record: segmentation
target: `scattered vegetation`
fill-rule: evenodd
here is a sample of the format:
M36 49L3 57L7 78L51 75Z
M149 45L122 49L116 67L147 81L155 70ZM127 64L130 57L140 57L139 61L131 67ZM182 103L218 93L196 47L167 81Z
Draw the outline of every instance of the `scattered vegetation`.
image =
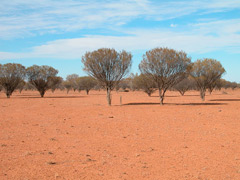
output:
M24 80L26 71L25 67L20 64L10 63L9 63L2 65L0 63L0 84L3 88L8 99L10 97L14 91L20 84Z
M65 84L68 86L68 90L69 89L69 85L72 87L70 89L72 89L74 90L74 93L78 88L78 81L79 75L75 74L70 74L72 75L68 75L66 78L67 83Z
M44 97L45 92L50 89L53 93L57 88L61 90L66 89L67 93L71 90L76 91L85 90L88 95L91 89L99 90L102 89L107 89L107 99L108 105L111 105L111 92L113 89L126 92L130 91L141 90L150 96L157 90L159 91L160 104L163 105L165 94L168 89L178 91L182 96L189 90L199 90L201 98L204 102L207 89L210 94L215 90L227 89L230 88L233 90L240 87L239 83L227 81L221 78L225 71L220 62L214 59L200 59L191 64L191 60L185 52L166 48L156 48L146 52L139 66L141 74L130 74L130 76L126 78L125 77L130 70L132 59L131 53L124 51L117 52L115 49L102 48L92 52L86 52L82 58L82 62L84 65L84 69L90 76L79 77L77 74L69 74L64 81L62 77L57 76L58 72L59 71L49 66L40 66L34 65L30 67L26 68L20 64L10 63L0 65L0 92L4 91L8 99L16 89L21 93L24 90L38 90L41 96Z
M107 91L107 97L108 105L111 105L111 92L121 80L129 71L131 66L131 61L132 57L131 53L129 53L125 51L118 52L113 49L103 48L92 52L87 52L82 58L82 62L84 65L84 69L90 76L95 78L96 79L104 86Z
M214 59L209 59L205 58L207 59L198 60L194 63L192 68L191 75L195 81L197 87L200 92L201 99L204 101L205 99L205 94L207 89L210 89L211 92L212 90L216 85L225 71L220 62Z
M97 84L96 78L95 80L94 78L87 76L83 76L85 77L80 77L79 76L78 81L77 85L78 83L78 88L81 90L85 90L87 95L88 95L90 90L94 88Z
M142 90L149 96L156 91L156 85L154 81L151 77L152 76L145 74L147 75L142 74L140 76L136 75L133 79L133 85L134 89Z
M189 77L188 77L184 79L178 83L173 86L173 89L177 90L183 97L185 93L186 92L189 90L191 90L195 89L195 84L194 80Z
M61 78L63 77L53 76L48 79L50 79L49 82L49 86L52 92L53 92L57 89L61 89L62 81L63 83L63 78Z
M27 75L29 83L31 83L39 92L41 97L44 97L45 92L49 89L56 85L56 80L54 83L54 80L58 72L57 70L52 67L48 66L40 66L34 65L28 68L27 69Z
M172 49L164 48L156 48L154 49L149 51L143 56L143 60L141 62L139 66L139 68L142 74L149 76L154 80L159 91L160 102L161 106L163 103L166 91L173 86L178 83L186 77L189 73L191 66L191 60L184 51L177 51Z

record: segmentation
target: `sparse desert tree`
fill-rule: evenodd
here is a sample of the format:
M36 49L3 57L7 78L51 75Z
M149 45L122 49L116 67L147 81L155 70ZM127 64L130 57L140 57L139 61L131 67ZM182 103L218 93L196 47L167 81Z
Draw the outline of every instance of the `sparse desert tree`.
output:
M179 92L183 97L185 93L189 90L195 89L195 84L194 80L188 77L184 79L177 84L172 87Z
M132 73L125 79L126 85L127 83L127 88L131 90L134 90L133 85L133 79L135 76L136 74L137 76L137 72L135 75Z
M107 48L103 48L92 52L87 52L82 58L82 62L84 65L84 70L91 76L95 78L100 82L101 82L107 91L107 95L108 105L111 105L111 92L114 88L120 81L129 71L131 66L131 61L132 57L131 53L129 53L125 51L117 52L116 50Z
M3 88L6 94L7 98L11 98L10 97L14 91L23 80L24 80L26 71L25 67L20 64L10 63L6 63L8 64L0 65L0 84Z
M215 89L220 91L224 86L224 85L226 81L227 80L222 79L218 79L220 80L217 80Z
M79 75L75 74L70 74L72 75L68 75L66 78L67 81L71 84L72 88L74 91L75 92L78 88L78 81Z
M29 82L25 82L24 90L32 90L30 91L36 90L35 86L34 86L30 83Z
M28 68L27 69L27 75L29 83L31 83L39 92L42 98L43 97L44 97L45 92L49 89L51 89L52 79L52 78L57 76L58 70L54 69L53 67L47 66L42 66L34 65Z
M191 58L189 58L185 52L181 51L177 51L172 49L164 48L156 48L149 51L143 56L143 60L141 62L139 66L139 68L142 73L143 74L151 76L155 82L157 87L159 91L160 103L160 105L163 105L163 103L166 91L174 85L176 84L186 77L191 67Z
M125 92L128 92L127 88L128 90L130 87L129 82L129 78L125 78L123 79L122 79L120 83L115 87L118 92L120 89Z
M94 86L94 90L101 91L101 90L105 90L105 88L102 84L102 82L101 84L98 80L97 83L95 87Z
M214 86L216 83L221 77L225 71L220 62L214 59L210 59L206 58L204 59L200 59L195 62L192 67L191 75L195 81L197 87L200 92L201 99L204 101L205 99L205 95L206 91L210 86Z
M72 88L72 83L68 81L64 81L63 84L64 87L67 91L67 95L69 92Z
M50 77L49 85L52 92L53 92L57 89L60 89L60 87L63 81L63 78L58 76L52 76L54 77Z
M149 96L156 91L156 84L152 77L152 76L141 74L138 76L137 74L133 79L133 85L134 89L140 89L142 90Z
M16 89L20 90L19 91L20 94L24 88L26 84L26 83L23 79L18 85Z
M214 83L208 85L207 90L208 88L209 93L212 94L213 90L216 89L220 89L218 88L222 89L220 87L222 83L221 79L216 80Z
M232 84L233 83L224 79L223 80L223 85L224 89L232 88L232 89L236 88L236 85Z
M93 77L87 76L83 76L85 77L79 77L78 80L79 89L81 90L85 90L88 96L90 90L94 88L97 84L96 78L95 80Z
M235 82L230 82L230 87L233 91L234 90L238 87L240 86Z

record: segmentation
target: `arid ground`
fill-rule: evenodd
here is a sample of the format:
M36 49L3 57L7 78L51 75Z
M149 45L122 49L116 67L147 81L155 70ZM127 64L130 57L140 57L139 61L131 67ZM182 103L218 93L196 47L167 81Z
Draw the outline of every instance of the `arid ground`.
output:
M159 99L156 92L151 98L142 92L113 92L113 102L111 107L107 107L106 92L102 91L91 91L88 96L83 92L73 92L67 93L58 91L54 93L48 91L44 98L40 98L38 92L25 91L20 94L16 91L11 98L7 99L1 91L0 96L0 179L28 180L63 179L83 179L88 180L93 179L116 180L120 179L133 180L180 180L184 179L195 180L240 180L240 90L215 91L212 95L207 94L205 103L201 101L198 91L187 92L185 96L181 96L178 92L167 92L164 106L159 105ZM122 96L122 106L120 106L120 96Z

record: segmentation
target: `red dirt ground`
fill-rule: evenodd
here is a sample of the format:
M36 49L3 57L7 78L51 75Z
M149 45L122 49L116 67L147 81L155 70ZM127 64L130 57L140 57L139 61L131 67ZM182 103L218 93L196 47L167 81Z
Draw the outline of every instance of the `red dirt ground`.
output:
M176 92L168 92L166 97L164 106L159 106L157 93L150 97L141 92L113 92L113 106L108 108L105 92L90 91L90 95L86 96L84 92L70 92L67 96L66 92L47 92L44 98L39 98L38 92L30 92L14 93L10 99L6 98L4 94L0 92L0 179L40 180L49 179L83 179L88 180L92 179L115 180L121 179L132 180L181 180L186 179L195 180L240 180L240 90L228 90L226 95L219 91L207 96L203 104L197 92L188 92L182 97ZM123 106L119 105L120 96L122 96Z

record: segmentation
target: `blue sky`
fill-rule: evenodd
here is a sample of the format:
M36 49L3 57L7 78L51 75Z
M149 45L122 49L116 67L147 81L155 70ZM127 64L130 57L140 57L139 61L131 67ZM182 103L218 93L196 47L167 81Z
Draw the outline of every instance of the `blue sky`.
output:
M147 51L156 47L166 47L185 51L188 55L192 57L192 61L203 58L213 58L219 60L227 71L223 78L232 81L240 82L240 0L198 0L194 1L186 0L158 0L122 0L117 1L107 0L102 1L90 0L1 0L0 7L0 63L2 64L11 62L20 63L27 67L34 64L41 65L49 65L59 70L59 75L65 77L69 74L76 73L80 75L86 75L82 70L83 66L81 62L81 58L86 51L92 51L103 47L114 48L117 50L126 50L132 52L133 56L133 61L132 72L138 72L138 65L142 59L142 55Z

